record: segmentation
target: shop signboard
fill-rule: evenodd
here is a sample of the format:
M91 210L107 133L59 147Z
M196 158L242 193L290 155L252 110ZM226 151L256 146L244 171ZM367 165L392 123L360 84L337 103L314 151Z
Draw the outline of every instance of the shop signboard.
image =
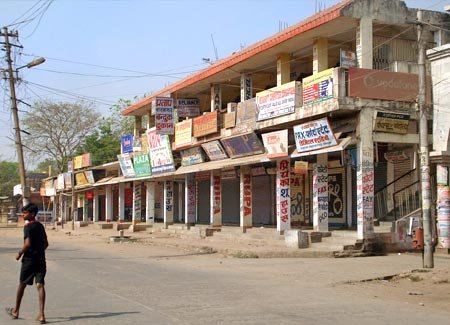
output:
M238 127L253 128L256 124L256 98L252 98L243 102L238 103L236 111L236 127Z
M414 74L395 72L391 72L383 70L378 70L354 68L350 68L348 71L348 85L349 97L354 97L407 102L416 102L419 91L419 84L418 75Z
M236 123L236 112L229 112L231 113L226 113L222 115L223 117L223 127L226 129L235 127Z
M92 165L91 153L84 153L82 156L82 167L88 167Z
M195 137L199 137L218 132L218 113L219 112L215 111L213 112L207 113L201 116L197 117L193 119L193 136Z
M192 121L193 120L189 119L184 121L176 123L175 128L175 148L178 149L188 146L190 146L192 142Z
M80 172L75 174L76 185L87 185L88 183L88 181L84 173L85 172Z
M156 97L153 103L152 108L154 108L155 116L155 126L157 134L174 134L174 100L169 97Z
M130 178L135 177L135 174L133 166L131 159L131 155L128 153L124 154L122 154L117 156L122 173L125 178Z
M388 113L384 112L377 112L377 115L375 123L374 131L402 134L408 134L409 120L410 116L407 114Z
M251 175L254 176L262 176L267 175L266 170L264 167L260 166L259 167L255 167L251 168Z
M149 176L151 175L151 171L150 160L149 154L140 154L138 155L134 155L133 162L134 169L136 177L140 177Z
M88 183L90 184L94 184L95 183L95 179L94 176L93 171L89 170L91 171L84 171L84 173Z
M74 170L79 169L83 167L83 159L82 155L78 155L80 156L75 156L73 159L73 168L76 169Z
M236 179L238 177L236 169L233 167L234 168L224 169L221 172L221 176L222 180L229 179Z
M337 173L335 174L328 174L328 214L329 218L338 219L344 219L344 192L343 173Z
M171 148L170 141L168 135L161 134L157 134L155 126L149 130L147 130L147 135L149 147L151 170L152 174L159 174L174 171L175 169Z
M56 186L57 190L64 190L65 186L64 179L64 174L59 174L57 177L57 184Z
M337 143L336 139L331 129L329 122L327 118L312 121L295 126L294 127L294 134L296 146L298 152L305 152L324 148L336 145Z
M270 158L284 157L288 155L288 130L286 129L284 130L276 131L268 133L262 134L262 137L265 149L267 150L267 156Z
M202 144L202 147L211 161L221 160L223 159L227 159L228 157L220 142L217 139L213 141Z
M257 136L254 132L251 132L243 135L226 138L220 140L224 147L229 157L234 158L246 156L263 153L265 152L264 148L261 142Z
M302 161L295 161L294 164L294 174L303 175L307 175L308 173L308 162Z
M273 118L284 115L290 114L295 112L295 107L299 106L298 99L300 97L297 91L298 82L294 81L260 92L256 94L256 99L257 121L260 121Z
M73 172L74 170L74 164L73 160L69 161L68 160L67 167L68 167L67 170L69 172Z
M398 150L400 151L393 151L384 153L384 156L386 160L393 163L400 162L407 160L409 158L407 154L402 150Z
M121 153L123 154L128 153L132 153L133 151L133 135L131 134L121 135Z
M303 79L303 105L307 105L310 104L324 101L333 98L333 76L334 68L328 69Z
M176 102L176 106L178 114L178 117L195 117L200 115L200 100L197 98L186 98L182 99L177 99Z
M204 162L204 156L201 147L195 147L193 148L185 149L180 152L181 154L181 159L182 157L181 164L182 166L186 166L198 164Z
M357 65L357 60L356 53L354 52L342 49L340 49L340 67L343 68L347 68L356 67Z
M70 172L66 172L68 173L64 173L64 179L65 187L66 189L70 189L72 187L71 183L72 185L71 175L72 173Z

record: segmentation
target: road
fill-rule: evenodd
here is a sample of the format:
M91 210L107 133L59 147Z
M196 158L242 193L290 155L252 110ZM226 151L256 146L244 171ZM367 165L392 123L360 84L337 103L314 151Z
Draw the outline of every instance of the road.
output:
M107 244L105 240L89 241L74 237L69 240L50 234L51 246L48 250L47 301L46 315L49 323L72 324L290 324L446 324L450 316L450 308L446 310L403 301L395 301L361 293L357 294L341 283L351 280L357 280L392 274L419 267L421 263L420 256L412 255L346 259L317 258L253 259L225 258L216 254L204 255L191 252L153 246L144 247L137 244ZM3 236L0 230L0 279L2 283L0 294L1 308L13 305L20 264L14 260L14 256L21 244L20 232L15 236ZM37 314L37 293L35 288L27 287L19 320L10 320L4 312L0 312L0 324L32 324ZM450 268L450 258L436 259L436 267Z

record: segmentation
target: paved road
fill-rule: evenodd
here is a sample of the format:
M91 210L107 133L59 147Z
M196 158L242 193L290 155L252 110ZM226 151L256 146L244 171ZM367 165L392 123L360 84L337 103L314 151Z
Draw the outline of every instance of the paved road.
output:
M450 311L441 311L402 302L385 301L367 296L356 296L346 291L344 286L333 285L343 281L397 273L409 269L421 267L421 257L408 255L352 259L234 259L211 255L192 255L155 247L134 249L133 244L96 245L79 242L74 238L70 241L53 242L47 253L48 265L47 288L47 318L50 323L71 324L239 324L446 324L450 318ZM31 324L37 314L37 294L35 288L27 287L19 320L10 320L2 310L12 304L17 283L19 264L13 259L21 242L20 238L0 237L0 299L1 305L0 324ZM437 267L450 267L450 259L436 259Z

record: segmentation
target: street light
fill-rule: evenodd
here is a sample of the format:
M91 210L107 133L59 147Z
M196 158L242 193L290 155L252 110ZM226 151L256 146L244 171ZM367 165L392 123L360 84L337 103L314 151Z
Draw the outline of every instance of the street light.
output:
M18 157L19 168L19 172L22 194L22 200L23 206L29 203L28 196L29 198L29 190L26 186L26 176L22 145L19 122L16 93L15 90L15 84L14 73L21 69L25 67L30 68L36 66L45 62L44 58L40 57L32 61L25 65L13 70L11 55L11 45L9 41L9 36L16 37L19 35L16 33L9 33L7 27L3 27L3 31L0 35L4 36L5 40L6 60L8 64L9 82L10 86L11 102L11 108L13 116L14 121L15 139L16 148Z

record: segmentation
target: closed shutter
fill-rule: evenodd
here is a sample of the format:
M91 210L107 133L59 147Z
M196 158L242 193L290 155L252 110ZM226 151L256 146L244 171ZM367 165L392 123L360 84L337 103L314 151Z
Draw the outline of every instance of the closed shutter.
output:
M410 158L400 162L395 162L394 165L394 179L396 180L407 173L410 172L412 167ZM412 183L412 175L410 174L406 176L395 182L395 190L396 192L408 186Z

